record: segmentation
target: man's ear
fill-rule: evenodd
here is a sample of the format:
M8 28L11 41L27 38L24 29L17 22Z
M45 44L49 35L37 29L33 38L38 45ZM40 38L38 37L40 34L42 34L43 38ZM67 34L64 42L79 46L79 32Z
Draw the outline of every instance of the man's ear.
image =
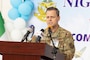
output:
M60 20L60 16L58 16L58 22Z

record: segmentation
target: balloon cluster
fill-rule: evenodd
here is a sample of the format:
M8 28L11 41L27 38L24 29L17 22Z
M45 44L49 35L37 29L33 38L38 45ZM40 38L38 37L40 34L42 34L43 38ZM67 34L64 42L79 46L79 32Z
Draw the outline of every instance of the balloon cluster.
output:
M28 21L30 17L32 10L33 12L34 6L34 5L32 1L30 0L23 0L25 1L19 0L10 0L10 2L12 6L12 8L8 11L8 15L10 19L14 20L18 18L18 17L22 18L26 21Z
M8 38L13 41L21 41L21 39L22 39L24 34L26 33L28 28L26 28L26 21L25 23L24 19L20 18L17 18L17 19L13 21L9 21L5 23L6 30L9 32L7 32L8 34Z
M5 23L7 31L9 32L9 38L14 41L22 41L20 40L24 37L23 36L27 31L26 25L26 21L30 20L29 19L29 17L33 16L31 14L34 8L34 5L32 1L30 0L10 0L10 4L11 2L12 7L8 12L8 17L13 21L9 21Z

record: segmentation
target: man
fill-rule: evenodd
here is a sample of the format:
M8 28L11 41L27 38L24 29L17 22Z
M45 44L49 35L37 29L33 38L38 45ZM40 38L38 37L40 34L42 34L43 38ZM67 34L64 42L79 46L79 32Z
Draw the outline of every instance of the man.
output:
M47 7L46 14L46 21L49 28L46 28L44 32L44 36L43 36L42 40L46 41L44 42L46 43L52 46L53 46L52 41L53 40L55 47L59 48L60 53L63 53L65 56L65 60L72 60L73 57L75 52L74 40L70 32L59 26L58 21L59 23L60 18L59 14L59 10L57 8L53 7L49 7L48 9ZM49 29L50 27L51 33L48 33L50 32ZM50 35L51 34L51 37ZM51 39L52 39L52 40L51 41Z
M59 48L60 52L65 54L66 56L66 58L64 59L68 60L72 60L72 59L74 55L75 49L74 44L74 40L70 32L59 26L58 21L59 23L60 18L59 14L59 10L57 8L51 7L49 8L47 8L46 13L46 21L48 26L51 26L51 32L52 30L51 36L53 41L57 43L56 44L55 46ZM53 42L49 39L52 39L50 38L48 33L48 29L46 29L44 33L43 41L44 40L46 40L46 43L50 45L53 45L51 43ZM55 40L57 41L54 41Z

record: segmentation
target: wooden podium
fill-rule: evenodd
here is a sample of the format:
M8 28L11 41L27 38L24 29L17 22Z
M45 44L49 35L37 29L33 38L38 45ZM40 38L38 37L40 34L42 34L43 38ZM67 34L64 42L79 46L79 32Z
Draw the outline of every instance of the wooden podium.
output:
M52 47L44 43L34 43L20 42L14 42L0 41L0 54L2 54L3 58L1 59L6 60L53 60L53 54L51 53L52 51ZM64 55L59 53L59 51L56 55L56 59L54 60L64 60Z

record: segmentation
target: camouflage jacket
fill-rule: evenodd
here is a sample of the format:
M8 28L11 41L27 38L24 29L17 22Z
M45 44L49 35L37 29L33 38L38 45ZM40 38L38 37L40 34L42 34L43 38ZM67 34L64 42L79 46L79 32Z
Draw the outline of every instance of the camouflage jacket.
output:
M65 60L72 60L73 57L75 52L74 40L70 32L66 30L61 27L60 27L56 30L57 31L53 33L53 31L51 35L52 39L56 39L59 40L58 47L60 52L64 54L65 56ZM45 41L45 43L49 44L50 46L51 42L50 44L51 41L49 36L48 35L48 29L45 29L44 33L44 37L41 39Z

